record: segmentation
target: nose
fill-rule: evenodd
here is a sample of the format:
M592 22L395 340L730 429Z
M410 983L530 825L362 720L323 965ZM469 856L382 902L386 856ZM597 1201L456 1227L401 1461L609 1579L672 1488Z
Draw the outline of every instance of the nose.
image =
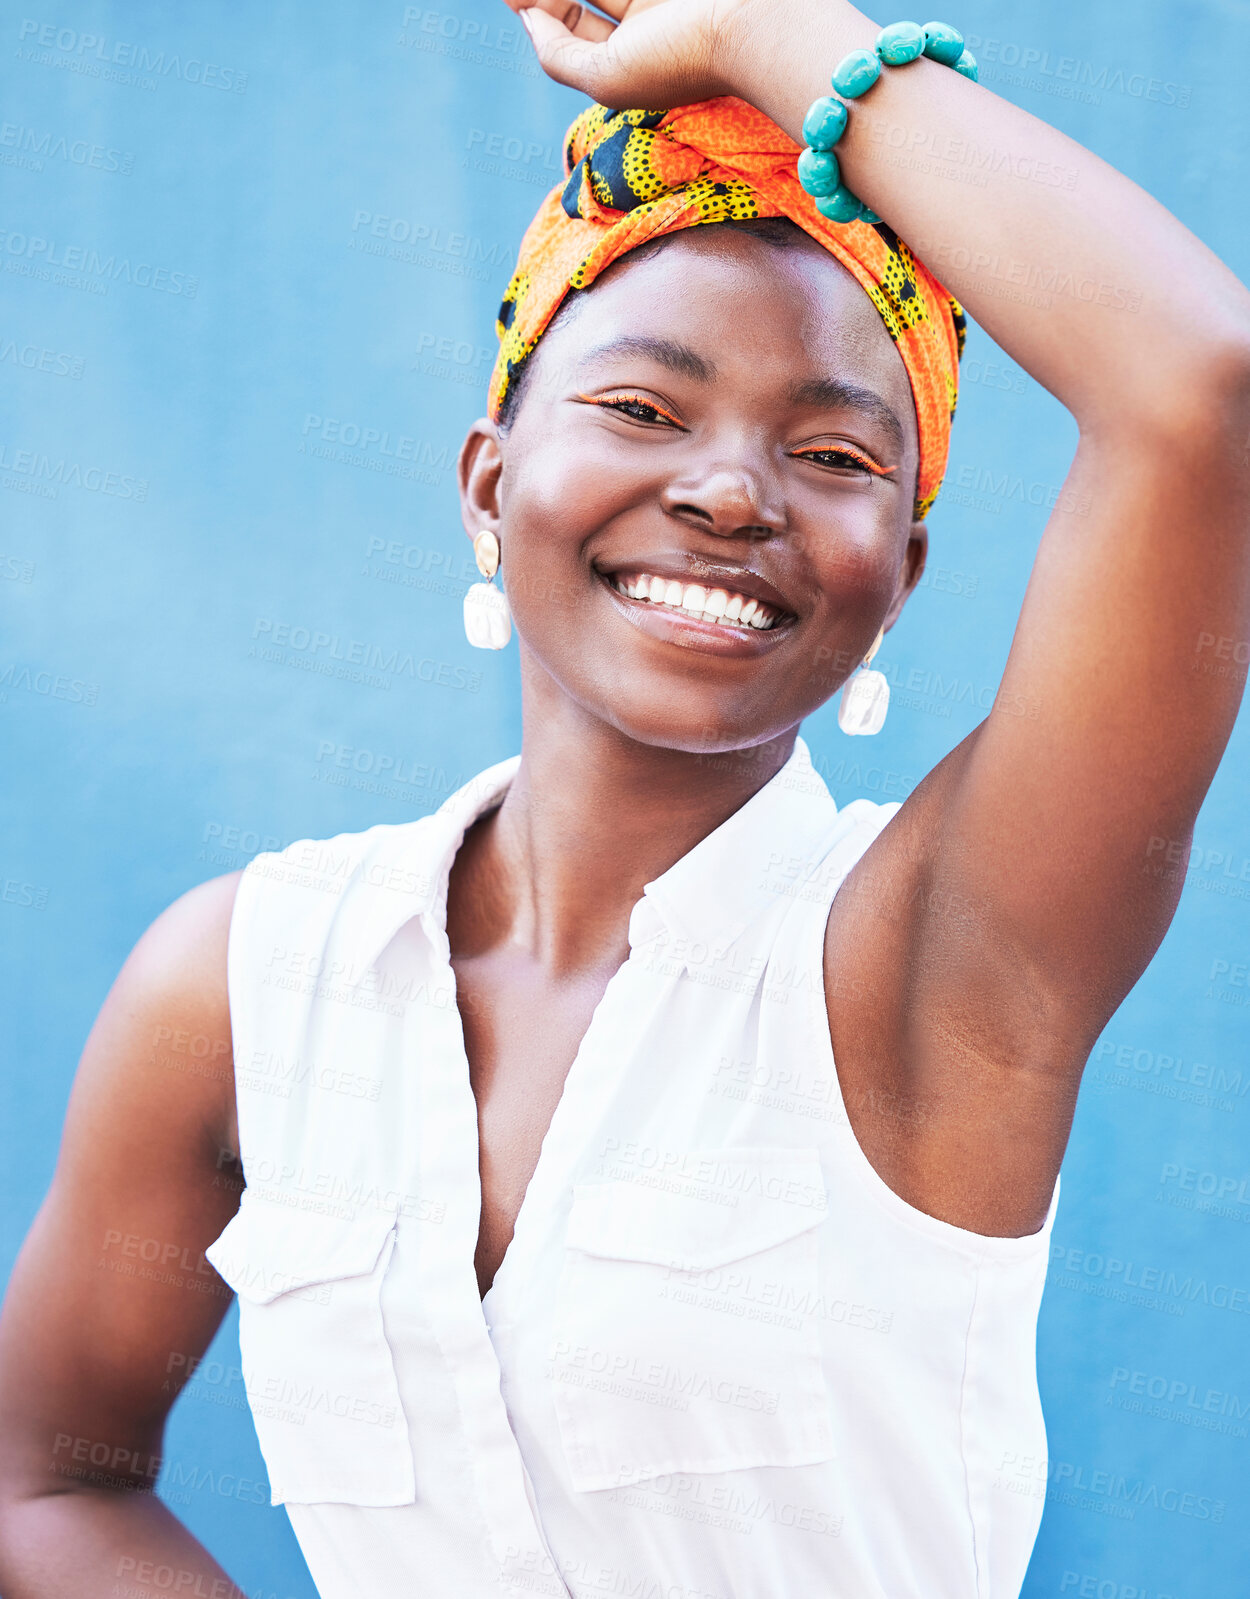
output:
M685 472L665 486L661 496L665 511L692 526L728 538L764 539L783 531L786 525L784 502L772 473L760 464L721 460Z

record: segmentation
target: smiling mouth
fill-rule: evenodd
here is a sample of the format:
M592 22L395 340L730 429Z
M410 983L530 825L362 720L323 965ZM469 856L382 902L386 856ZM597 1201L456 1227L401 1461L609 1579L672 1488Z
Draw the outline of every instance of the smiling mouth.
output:
M770 631L782 623L793 619L789 614L774 606L730 589L683 582L641 572L619 571L604 575L604 581L619 594L654 607L741 633Z

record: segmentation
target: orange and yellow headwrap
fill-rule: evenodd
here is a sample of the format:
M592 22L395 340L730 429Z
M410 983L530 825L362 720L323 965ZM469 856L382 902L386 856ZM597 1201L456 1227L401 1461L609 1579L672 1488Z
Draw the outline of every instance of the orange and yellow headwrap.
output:
M550 191L524 236L515 273L507 286L496 327L501 343L488 392L489 414L496 419L508 390L570 289L586 289L615 259L651 239L692 226L761 217L788 216L852 272L876 306L903 359L913 393L918 424L920 459L916 514L925 515L935 499L945 471L966 325L960 306L885 223L837 224L824 218L798 183L796 161L800 147L768 118L739 98L723 97L665 111L615 110L590 105L571 125L564 147L565 182Z

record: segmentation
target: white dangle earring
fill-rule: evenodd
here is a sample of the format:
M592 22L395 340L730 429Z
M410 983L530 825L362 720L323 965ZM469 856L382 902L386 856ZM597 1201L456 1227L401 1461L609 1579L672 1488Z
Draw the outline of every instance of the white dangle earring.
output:
M869 669L870 664L880 647L884 636L883 626L863 660L861 665L846 682L841 693L837 720L842 731L850 735L869 735L878 733L884 724L888 708L890 694L888 680L881 672Z
M475 538L473 544L476 564L486 581L473 584L465 594L463 611L465 634L471 646L499 651L510 641L512 628L510 607L505 592L492 586L491 580L499 569L500 547L496 534L485 528Z

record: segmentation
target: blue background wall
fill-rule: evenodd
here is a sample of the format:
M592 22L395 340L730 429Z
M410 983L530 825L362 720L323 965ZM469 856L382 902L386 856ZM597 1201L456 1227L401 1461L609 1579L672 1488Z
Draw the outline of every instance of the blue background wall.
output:
M6 988L0 1276L6 1272L49 1180L74 1063L95 1013L133 940L172 897L268 846L422 814L518 741L516 659L469 650L458 615L471 552L459 528L453 461L466 424L483 410L496 309L522 229L557 172L559 140L578 100L539 76L515 19L489 1L180 7L59 2L0 22L0 392L1 932ZM1162 951L1093 1054L1071 1142L1039 1341L1051 1446L1050 1476L1025 1464L1007 1486L1047 1497L1046 1516L1025 1593L1120 1599L1230 1599L1245 1593L1250 1491L1250 1248L1250 828L1243 809L1250 748L1244 716L1201 819L1180 910ZM869 746L841 738L829 707L805 731L838 800L899 798L978 721L998 681L1045 511L1070 462L1075 430L1061 408L973 328L948 485L934 515L931 572L882 652L896 695L886 731ZM1244 0L1090 5L1072 0L961 0L957 13L991 86L1068 131L1152 190L1241 275L1250 275L1245 152L1250 128ZM271 1509L239 1382L233 1311L205 1367L174 1412L165 1492L251 1594L288 1599L313 1593L282 1511ZM343 663L352 647L374 665L361 681Z

